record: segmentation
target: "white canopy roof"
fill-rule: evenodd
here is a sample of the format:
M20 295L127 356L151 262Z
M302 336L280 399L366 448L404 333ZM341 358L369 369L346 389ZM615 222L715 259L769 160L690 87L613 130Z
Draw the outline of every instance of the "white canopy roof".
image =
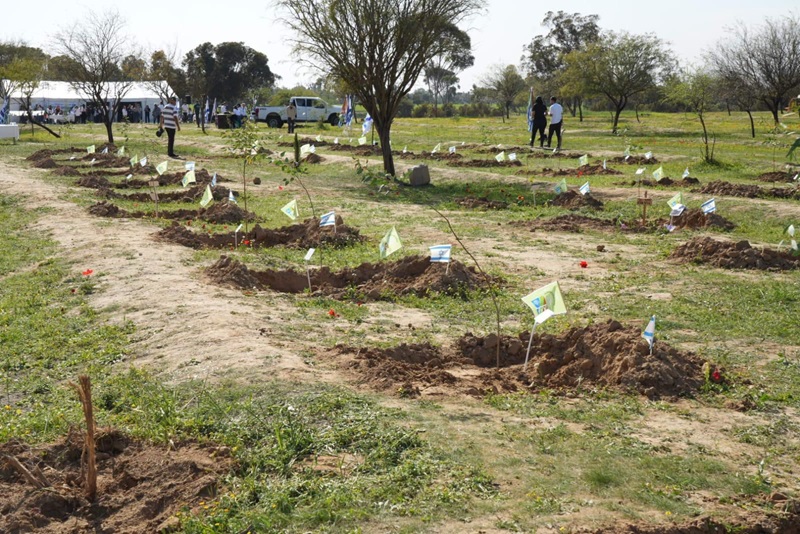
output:
M42 81L32 96L32 104L39 104L45 107L52 105L68 106L87 102L86 96L76 91L69 82L59 81ZM147 105L151 106L162 101L162 97L147 84L140 82L134 82L123 98L122 102L139 102L142 106ZM18 89L11 93L11 110L19 110L20 102L23 97L22 92ZM108 96L112 97L116 93L111 86ZM170 95L175 92L170 89ZM113 85L118 82L109 82ZM166 82L159 82L160 85Z

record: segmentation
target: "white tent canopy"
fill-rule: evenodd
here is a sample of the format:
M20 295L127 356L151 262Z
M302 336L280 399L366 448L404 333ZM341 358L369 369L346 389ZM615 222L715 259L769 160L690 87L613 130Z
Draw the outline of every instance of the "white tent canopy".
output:
M33 93L31 100L32 106L40 105L44 108L51 106L59 106L63 109L68 109L74 105L78 105L88 102L87 97L73 88L68 82L58 81L43 81ZM152 108L154 104L158 104L163 101L162 97L147 84L140 82L134 82L122 100L123 104L139 103L143 108L148 105ZM24 97L18 88L11 93L10 111L19 111ZM111 88L108 93L111 100L116 92ZM165 82L157 82L162 86L167 86ZM170 87L170 95L174 93Z

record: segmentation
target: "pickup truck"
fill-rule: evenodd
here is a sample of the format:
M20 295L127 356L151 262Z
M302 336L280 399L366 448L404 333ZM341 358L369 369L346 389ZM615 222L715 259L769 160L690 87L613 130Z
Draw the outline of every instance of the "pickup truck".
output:
M338 124L341 111L341 106L335 105L330 105L322 99L315 97L300 96L290 98L295 102L297 110L297 122L317 122L322 120L334 125ZM255 106L251 113L253 120L267 123L269 127L276 128L280 128L287 119L286 106Z

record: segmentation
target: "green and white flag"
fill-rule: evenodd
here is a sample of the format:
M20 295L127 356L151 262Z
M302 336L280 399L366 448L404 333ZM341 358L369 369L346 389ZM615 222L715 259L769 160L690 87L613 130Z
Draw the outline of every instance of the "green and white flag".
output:
M663 177L664 175L663 166L662 166L652 172L652 176L656 181L660 181Z
M567 310L565 306L558 282L556 281L534 291L526 296L522 297L522 301L534 312L536 324L541 324L551 317L555 315L565 314Z
M299 216L299 212L297 203L296 199L294 199L281 208L281 211L286 215L292 220L296 220Z
M441 149L441 143L438 143L433 149L431 152L432 154L435 153L439 152Z
M567 192L568 188L565 177L563 179L554 186L554 191L555 191L557 195L563 194L563 193Z
M211 190L210 185L207 185L204 193L200 202L201 207L206 207L213 199L213 195Z
M589 162L588 155L584 155L579 158L579 165L581 166L585 166L589 164Z
M506 152L502 151L496 155L495 158L497 162L501 162L505 161L505 153Z
M679 206L683 205L682 192L678 192L678 193L674 195L671 199L668 200L668 205L673 209L678 207Z
M187 171L184 176L181 182L182 186L185 187L189 184L192 183L196 183L195 171Z
M120 156L124 156L125 154L125 146L122 146L118 151L117 155L118 154Z
M358 138L359 145L364 145L367 143L367 139L366 136L361 136L363 137Z
M142 168L143 167L147 166L147 163L148 161L146 156L139 160L139 163Z
M402 243L397 232L395 227L393 226L386 234L381 241L379 246L380 258L383 259L387 257L401 248L402 248Z
M130 158L130 163L131 167L135 166L138 162L138 155L135 155Z
M91 145L87 147L87 153L92 154L90 153L95 153L95 145Z
M157 171L159 175L163 175L168 169L168 163L167 161L163 161L156 166L156 171Z

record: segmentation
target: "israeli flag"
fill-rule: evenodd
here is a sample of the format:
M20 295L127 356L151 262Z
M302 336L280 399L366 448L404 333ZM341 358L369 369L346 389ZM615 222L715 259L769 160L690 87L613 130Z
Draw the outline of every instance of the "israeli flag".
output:
M210 184L212 188L217 186L217 173L215 172L212 177L211 183Z
M445 245L438 245L429 247L431 260L432 263L438 262L447 263L450 261L450 257L452 245L449 244Z
M587 195L590 191L590 185L588 181L586 183L581 186L580 185L579 192L583 195Z
M645 153L644 156L646 160L650 160L652 158L653 154L651 151L649 151Z
M701 204L701 208L703 212L703 213L707 214L712 213L716 211L715 199L713 198Z
M192 170L195 170L195 162L193 161L188 161L184 164L186 172L187 171Z
M319 227L331 226L335 226L335 211L331 211L324 214L320 218L320 222Z
M449 146L449 153L451 154L455 154L456 152L456 148L455 146L451 146L450 148Z
M689 168L687 167L684 171L682 175L682 178L685 179L689 177L690 175Z
M681 215L685 210L686 206L682 204L676 204L678 205L674 206L670 213L671 218L672 217L677 217Z
M235 204L238 204L235 198L234 194L232 190L229 190L229 194L228 201Z
M642 336L648 343L652 352L652 349L654 342L655 327L656 319L655 315L652 315L647 325L642 335Z
M140 166L143 167L147 166L147 157L143 157L139 162Z

